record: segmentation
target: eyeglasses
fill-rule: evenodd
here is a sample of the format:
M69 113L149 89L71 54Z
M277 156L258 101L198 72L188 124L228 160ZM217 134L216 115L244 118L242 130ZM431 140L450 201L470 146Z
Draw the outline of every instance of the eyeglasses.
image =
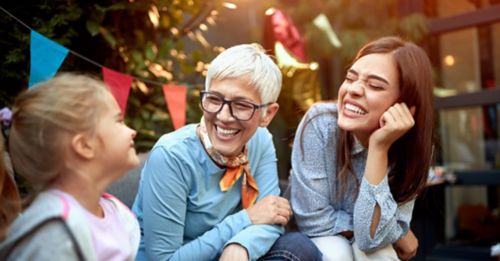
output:
M268 106L273 103L257 105L248 101L242 100L227 100L221 95L217 93L202 91L201 93L200 100L201 106L203 110L209 113L218 113L221 111L225 104L228 104L230 113L232 117L236 119L241 121L245 121L250 120L253 116L256 110Z

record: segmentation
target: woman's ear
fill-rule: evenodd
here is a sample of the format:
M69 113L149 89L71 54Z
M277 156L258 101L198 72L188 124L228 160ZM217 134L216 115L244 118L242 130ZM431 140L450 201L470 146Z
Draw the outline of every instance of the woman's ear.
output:
M267 127L270 123L278 111L279 109L279 104L275 102L266 107L266 113L260 120L259 126L262 127Z
M82 134L81 133L73 136L71 140L71 147L74 152L76 155L85 159L91 159L95 157L95 147L90 138L88 135Z

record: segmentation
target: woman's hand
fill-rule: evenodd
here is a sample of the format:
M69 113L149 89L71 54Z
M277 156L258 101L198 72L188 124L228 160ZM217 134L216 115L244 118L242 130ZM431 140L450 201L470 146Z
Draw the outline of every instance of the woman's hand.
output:
M393 244L396 252L398 256L401 260L409 260L415 256L417 251L418 245L418 240L413 233L410 229L407 234Z
M282 197L271 195L269 195L252 206L247 209L248 214L253 224L275 224L286 225L292 215L292 211L288 200Z
M248 254L246 248L238 244L228 244L224 249L219 259L219 261L231 261L236 260L241 261L245 261L249 260Z
M379 121L380 125L380 128L373 132L369 140L369 146L373 146L381 147L387 149L398 139L402 136L413 127L415 123L413 117L415 110L414 106L409 109L405 103L396 103L383 113Z

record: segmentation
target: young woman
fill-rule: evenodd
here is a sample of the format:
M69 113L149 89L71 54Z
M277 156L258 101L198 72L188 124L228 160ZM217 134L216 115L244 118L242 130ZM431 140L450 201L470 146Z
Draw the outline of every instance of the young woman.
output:
M425 185L431 159L433 139L433 106L431 72L431 65L425 52L414 44L395 37L384 37L367 44L361 49L348 70L344 81L339 90L337 103L322 103L314 105L303 118L297 130L292 153L291 202L297 224L300 230L311 238L321 251L325 260L349 260L378 259L382 260L409 259L415 255L419 243L410 229L410 223L414 201Z
M0 256L8 260L133 260L136 254L140 237L138 223L132 212L114 197L104 193L105 189L129 170L138 166L139 161L134 148L134 139L136 132L125 125L122 114L113 96L103 83L86 76L70 74L62 74L48 81L37 85L21 94L16 100L13 111L13 118L9 139L9 149L15 171L31 183L37 195L27 210L15 220L7 235L6 239L0 246Z
M276 102L281 88L281 73L273 61L268 57L260 46L253 44L244 44L232 47L224 51L211 62L206 80L205 89L201 94L200 104L203 111L203 118L199 124L191 124L161 137L152 150L142 172L139 190L133 208L138 217L142 232L138 260L255 260L264 255L283 232L283 225L287 223L291 215L291 210L287 200L278 196L279 192L275 150L271 135L265 127L271 122L279 107Z

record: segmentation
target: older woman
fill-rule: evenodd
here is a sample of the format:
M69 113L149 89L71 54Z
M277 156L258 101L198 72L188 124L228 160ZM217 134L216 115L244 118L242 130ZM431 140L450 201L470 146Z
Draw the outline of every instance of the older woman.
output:
M267 252L281 234L292 213L288 200L278 196L279 192L275 150L271 135L266 128L280 107L276 102L281 88L281 73L275 64L258 45L243 44L227 49L214 59L208 68L205 89L201 94L201 105L203 117L200 123L189 125L161 137L152 150L142 172L139 191L132 209L138 217L142 232L138 260L224 260L256 260Z

